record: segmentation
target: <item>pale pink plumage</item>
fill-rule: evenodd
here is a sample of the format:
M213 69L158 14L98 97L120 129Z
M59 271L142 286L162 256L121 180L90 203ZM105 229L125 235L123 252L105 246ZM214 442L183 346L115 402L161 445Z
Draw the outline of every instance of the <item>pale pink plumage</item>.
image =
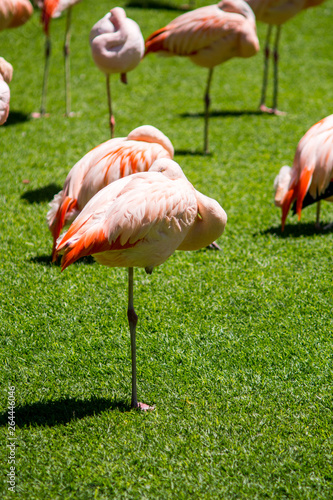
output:
M298 143L292 167L289 171L287 166L282 168L275 181L275 187L276 191L275 200L275 204L281 207L282 211L282 231L284 228L286 218L292 203L296 200L296 211L300 220L304 200L307 193L312 197L311 203L324 199L329 201L333 201L332 192L328 193L329 185L333 188L332 184L333 178L333 115L329 115L311 127ZM317 225L319 222L319 210L317 213Z
M133 130L127 137L111 139L94 148L75 164L67 176L63 189L56 195L50 205L50 209L47 215L48 224L53 236L54 247L63 227L72 222L91 198L102 188L118 179L129 175L133 173L147 171L155 160L161 158L173 158L174 150L170 140L158 129L149 125L144 125Z
M140 28L136 22L126 16L125 10L119 7L115 7L93 26L90 33L90 42L93 60L99 69L106 75L108 98L111 137L114 137L114 129L115 123L112 110L110 87L110 75L118 72L121 76L121 81L127 84L127 79L126 74L134 69L139 63L144 53L144 42Z
M243 0L223 0L217 4L199 8L183 14L172 21L166 26L154 32L145 41L146 53L157 52L166 55L186 56L195 64L209 69L209 73L205 97L205 117L204 152L208 153L208 124L210 99L209 94L213 68L218 65L234 57L241 57L246 58L255 55L259 49L259 44L256 31L255 17L251 9Z
M30 18L33 12L33 7L29 0L0 0L0 31L9 28L13 28L18 27L26 23Z
M0 125L3 125L6 121L8 117L10 106L10 91L9 84L12 78L13 68L11 64L7 62L4 58L0 57Z
M171 160L161 159L156 161L148 172L134 174L114 182L97 193L85 207L58 244L55 252L63 253L62 262L62 270L82 256L93 255L99 263L112 267L129 267L129 291L128 316L131 334L132 354L132 407L146 409L152 408L137 402L135 348L135 330L137 319L133 304L133 266L145 267L147 272L152 272L153 267L160 265L176 250L194 250L207 246L223 233L227 218L223 209L216 201L196 191L186 178L178 164Z
M255 15L257 20L268 24L267 34L264 55L264 69L262 91L259 108L264 112L279 114L284 114L277 110L278 94L278 66L279 56L278 49L282 24L283 24L303 10L308 8L318 6L326 0L245 0L251 7ZM270 42L272 30L272 26L276 26L276 32L273 53L274 71L273 104L272 108L267 107L265 103L268 78L268 63L271 53L270 46Z

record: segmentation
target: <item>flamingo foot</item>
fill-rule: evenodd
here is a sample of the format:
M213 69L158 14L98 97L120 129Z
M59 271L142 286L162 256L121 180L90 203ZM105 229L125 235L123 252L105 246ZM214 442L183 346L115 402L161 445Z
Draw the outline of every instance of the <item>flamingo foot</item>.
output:
M151 411L155 410L155 406L150 406L144 403L138 402L137 402L136 406L133 407L136 409L142 411Z
M275 108L270 108L263 104L259 106L259 108L262 113L275 114L273 115L280 116L284 116L288 113L279 110Z
M206 247L208 249L222 251L221 247L214 241L215 242L213 242L209 245Z
M317 230L321 230L321 226L319 222L316 222L315 225L315 229ZM327 226L326 225L324 229L326 229Z
M35 119L42 118L48 118L50 116L49 113L33 112L32 114L31 112L31 117Z

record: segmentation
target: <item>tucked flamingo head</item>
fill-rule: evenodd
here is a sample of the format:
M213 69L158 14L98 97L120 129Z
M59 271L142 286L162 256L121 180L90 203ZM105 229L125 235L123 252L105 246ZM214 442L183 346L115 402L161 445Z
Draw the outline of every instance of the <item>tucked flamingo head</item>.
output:
M174 154L174 149L172 144L168 137L155 127L150 125L143 125L138 127L133 130L128 134L127 139L130 140L142 141L150 143L155 143L159 144L164 147L169 154L171 159L173 158Z
M149 172L158 172L164 175L170 179L181 179L179 178L187 179L181 168L178 163L172 160L164 158L162 158L155 161L149 169Z
M281 207L284 199L288 191L289 186L291 178L291 168L288 166L283 166L280 170L274 181L274 185L275 195L274 202L276 206Z

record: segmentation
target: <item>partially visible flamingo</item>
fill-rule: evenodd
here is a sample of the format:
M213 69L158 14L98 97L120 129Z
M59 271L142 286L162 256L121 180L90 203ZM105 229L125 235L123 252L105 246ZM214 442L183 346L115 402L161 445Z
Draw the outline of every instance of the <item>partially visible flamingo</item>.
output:
M274 186L276 191L275 198L275 205L281 207L282 211L282 216L281 223L283 232L287 215L292 204L296 199L296 212L300 221L302 208L313 203L317 202L317 212L316 227L319 228L320 200L333 201L333 115L329 115L311 127L298 143L292 167L285 166L281 168L280 172L275 180ZM330 225L325 227L326 230Z
M134 174L116 181L98 192L85 207L56 247L56 253L63 253L62 262L62 271L82 256L91 255L101 264L112 267L128 267L128 318L131 337L132 371L132 392L131 407L143 410L150 410L154 408L137 400L136 375L136 326L138 318L134 310L133 297L133 267L144 267L147 273L151 273L154 267L163 263L177 250L197 250L210 244L223 233L227 219L226 214L218 202L198 192L186 178L178 164L171 160L161 159L154 162L148 172Z
M72 7L82 0L39 0L38 5L42 10L41 19L45 35L45 60L41 104L40 113L34 113L31 115L35 118L43 117L46 113L46 109L45 105L46 99L49 69L49 63L51 51L50 24L51 19L54 18L59 17L63 11L67 10L66 27L65 31L64 48L63 46L65 65L65 93L66 109L65 116L71 116L71 103L70 80L70 43L71 31L70 33L71 21Z
M223 0L217 4L199 8L183 14L172 21L166 26L152 33L146 40L145 45L146 49L145 54L157 52L163 55L177 56L188 56L193 63L209 69L207 83L204 97L205 115L204 140L204 152L208 154L208 131L210 96L210 88L214 67L234 57L241 57L246 58L255 55L259 49L259 44L256 31L255 17L249 5L244 0Z
M121 81L127 84L127 73L135 68L139 63L144 53L144 42L140 28L136 22L126 16L125 10L119 7L115 7L94 25L90 33L90 42L93 60L97 66L106 76L106 81L108 101L111 138L114 137L115 120L113 115L112 106L110 84L110 74L120 73Z
M118 179L129 175L133 173L147 171L154 161L160 158L166 158L173 159L174 149L170 140L158 129L150 125L145 125L136 128L125 137L111 139L94 148L75 164L68 174L63 188L54 198L50 204L50 209L47 215L48 224L53 237L53 260L55 256L55 244L63 227L73 221L91 198L102 188Z
M264 68L261 98L259 107L262 112L266 112L278 115L283 113L277 109L278 95L278 68L279 54L278 49L282 25L303 10L308 8L318 6L326 0L246 0L251 7L256 17L257 21L261 21L268 24L264 56ZM273 26L276 26L276 32L274 46L272 55L274 64L273 105L271 109L265 105L268 77L269 58L271 54L270 43Z
M33 7L29 0L0 0L0 31L9 28L13 28L18 27L24 24L29 20L32 15L33 11Z
M12 78L13 68L11 64L7 62L4 58L0 57L0 125L3 125L6 121L8 117L10 104L10 93L9 84Z

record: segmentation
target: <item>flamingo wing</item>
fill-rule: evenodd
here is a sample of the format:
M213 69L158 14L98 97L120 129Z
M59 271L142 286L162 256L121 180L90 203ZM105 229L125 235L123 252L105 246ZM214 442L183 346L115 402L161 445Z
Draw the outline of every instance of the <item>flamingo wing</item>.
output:
M134 174L119 180L109 185L97 193L81 212L57 246L57 252L65 252L62 261L63 269L83 256L104 252L121 251L135 248L134 264L144 267L157 265L167 259L178 247L197 216L197 202L195 192L187 180L182 179L172 180L168 179L162 174L154 172L146 172L139 174ZM119 262L113 264L111 255L107 265L119 265ZM149 254L150 248L154 248L154 256ZM141 245L142 250L138 249Z
M203 7L184 14L180 16L163 28L156 31L148 37L145 43L146 47L146 55L150 52L164 52L176 55L190 56L211 45L233 31L234 24L239 18L244 17L237 14L225 13L216 6Z

